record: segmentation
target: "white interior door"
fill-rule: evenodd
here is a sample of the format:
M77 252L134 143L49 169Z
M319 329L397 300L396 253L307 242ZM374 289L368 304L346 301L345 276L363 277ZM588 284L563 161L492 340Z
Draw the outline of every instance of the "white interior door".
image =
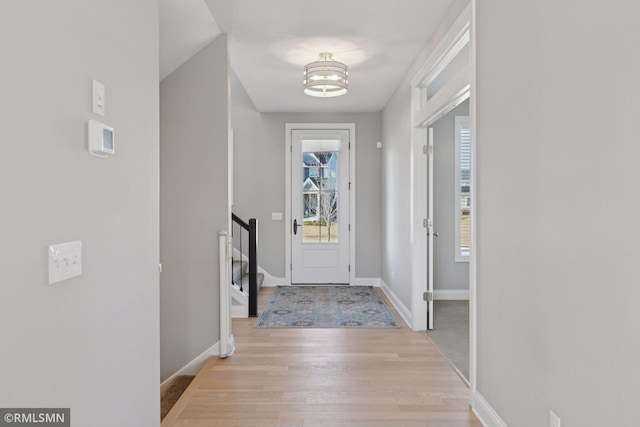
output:
M292 238L291 270L292 283L299 284L330 283L349 283L349 165L349 130L292 130L291 206Z
M427 178L428 182L427 199L427 287L427 329L434 329L434 300L433 296L434 286L434 239L437 235L434 229L434 224L433 220L434 214L434 152L433 128L428 128L427 155Z

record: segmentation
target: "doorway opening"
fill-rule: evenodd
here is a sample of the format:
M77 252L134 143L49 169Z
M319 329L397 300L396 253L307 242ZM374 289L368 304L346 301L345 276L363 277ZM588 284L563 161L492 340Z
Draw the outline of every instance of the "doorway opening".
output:
M429 125L429 136L432 140L432 161L428 161L428 191L432 192L427 198L432 207L428 207L429 215L433 222L433 244L427 250L432 250L433 262L428 266L432 272L434 300L427 334L467 381L469 377L469 256L471 248L470 235L470 186L471 164L469 117L469 100L466 100L445 115Z
M446 218L451 224L443 228L437 223L436 214L437 200L428 200L436 194L437 177L428 177L436 170L435 166L429 167L438 153L438 142L434 148L433 127L440 126L439 121L460 106L469 104L472 88L474 55L471 23L472 19L471 6L468 6L451 26L425 62L412 81L412 203L411 235L413 239L412 252L412 327L417 330L437 330L444 326L441 322L448 322L446 315L438 320L438 304L440 299L466 300L469 307L465 312L470 314L467 321L465 316L460 319L466 333L459 339L471 342L468 355L463 356L468 372L467 378L473 393L475 385L475 320L473 312L475 289L475 257L473 228L469 229L468 251L457 253L451 248L443 248L438 239L446 235L449 245L460 246L461 237L455 235L456 208L451 208ZM434 256L441 251L457 260L450 263L466 264L466 274L468 285L466 289L447 289L443 283L448 280L438 276L438 265L444 263ZM470 208L474 204L472 178L475 172L470 169L466 202ZM462 219L470 226L474 221L475 210L469 208ZM467 109L465 113L457 114L469 116L472 124L475 104L471 99L471 106L461 107ZM468 127L469 155L473 147L472 128ZM448 194L452 201L455 197L455 185L451 185ZM452 161L448 163L452 168L456 163ZM437 281L442 285L434 287ZM469 158L469 166L474 159ZM453 179L453 171L448 178ZM447 269L442 267L440 273Z

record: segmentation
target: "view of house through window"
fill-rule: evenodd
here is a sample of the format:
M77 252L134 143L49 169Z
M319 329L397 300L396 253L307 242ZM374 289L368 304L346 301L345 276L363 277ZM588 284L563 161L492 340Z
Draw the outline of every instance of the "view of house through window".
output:
M338 152L316 152L303 152L303 183L302 187L303 195L303 242L316 243L338 243Z
M471 174L471 134L468 116L456 116L455 124L456 128L456 134L455 138L456 146L456 175L455 180L456 222L456 261L463 262L469 260L471 245L471 228L470 213L471 203L470 196Z

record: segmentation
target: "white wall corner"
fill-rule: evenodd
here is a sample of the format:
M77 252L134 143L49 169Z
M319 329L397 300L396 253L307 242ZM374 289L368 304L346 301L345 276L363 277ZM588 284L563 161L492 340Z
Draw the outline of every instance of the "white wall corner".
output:
M458 289L446 290L434 290L434 296L433 294L435 300L469 300L469 294L470 296L469 290Z
M472 409L475 414L479 419L485 427L508 427L508 426L491 406L483 397L477 390L473 395Z
M408 326L412 327L412 317L411 312L401 301L389 286L383 281L385 280L380 279L379 287L380 287L403 319Z
M218 341L172 375L165 380L161 382L160 386L161 388L161 393L165 391L170 385L173 379L181 375L196 375L208 359L213 356L220 356L220 341ZM234 343L234 337L232 334L229 338L229 343L231 350L229 354L230 355L234 352L235 348Z

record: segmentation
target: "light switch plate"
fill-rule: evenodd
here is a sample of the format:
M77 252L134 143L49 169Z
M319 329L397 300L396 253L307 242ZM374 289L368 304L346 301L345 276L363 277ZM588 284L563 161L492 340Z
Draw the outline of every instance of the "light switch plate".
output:
M49 245L49 284L53 284L82 274L82 241L71 242L53 245Z
M105 116L105 85L98 81L93 80L93 112L98 115Z

